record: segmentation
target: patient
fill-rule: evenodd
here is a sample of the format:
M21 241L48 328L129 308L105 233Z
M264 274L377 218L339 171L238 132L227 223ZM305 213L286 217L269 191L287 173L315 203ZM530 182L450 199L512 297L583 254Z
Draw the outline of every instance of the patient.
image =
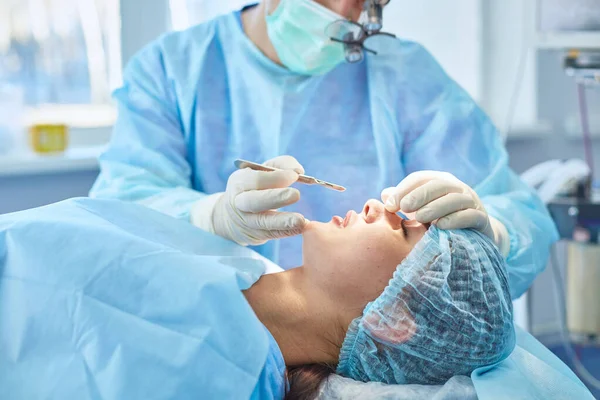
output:
M368 200L360 214L353 212L325 223L311 222L304 233L304 266L292 270L261 276L269 262L247 249L140 206L111 201L80 199L0 217L0 384L8 398L283 398L314 398L323 380L332 372L363 382L375 381L392 384L442 384L455 375L468 375L478 367L495 364L508 356L514 347L512 312L504 261L488 238L472 231L442 231L386 212L379 201Z
M311 222L304 234L304 266L299 268L263 277L244 294L259 318L276 339L289 370L290 386L288 398L314 398L322 380L337 369L338 374L365 382L374 381L392 384L442 384L455 375L470 375L476 368L497 363L509 355L514 345L511 304L503 259L493 245L482 235L471 231L445 232L387 212L379 201L369 200L360 214L350 211L344 219L336 216L327 224Z

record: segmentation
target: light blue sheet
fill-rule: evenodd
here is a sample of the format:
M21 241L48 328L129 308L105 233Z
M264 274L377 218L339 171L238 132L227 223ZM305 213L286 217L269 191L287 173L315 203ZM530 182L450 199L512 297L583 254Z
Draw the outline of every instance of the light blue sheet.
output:
M251 286L264 272L269 262L253 252L147 208L128 203L79 199L20 213L0 216L0 398L15 400L50 399L271 399L281 398L284 388L284 363L276 343L256 317L241 292Z
M490 215L498 219L507 227L511 240L508 269L512 297L516 298L525 292L546 263L550 246L558 237L553 223L541 201L510 169L501 136L490 120L462 88L450 79L429 53L417 43L397 40L368 44L379 52L360 64L342 64L326 76L306 77L292 73L265 57L244 34L238 13L232 13L188 30L166 35L146 47L134 58L125 71L123 87L114 92L120 113L109 149L101 158L101 174L92 191L91 196L137 202L187 221L191 205L207 194L224 191L236 158L260 162L285 154L296 156L309 174L348 187L343 194L318 187L301 185L301 201L288 209L304 214L309 220L328 221L334 215L344 215L349 209L360 210L367 198L378 198L382 189L396 185L409 173L421 170L440 170L450 172L477 191ZM301 238L296 237L278 242L271 242L257 250L285 268L301 265Z
M549 400L594 400L593 396L576 375L559 359L531 335L516 326L517 346L509 358L492 368L480 368L471 375L479 400Z

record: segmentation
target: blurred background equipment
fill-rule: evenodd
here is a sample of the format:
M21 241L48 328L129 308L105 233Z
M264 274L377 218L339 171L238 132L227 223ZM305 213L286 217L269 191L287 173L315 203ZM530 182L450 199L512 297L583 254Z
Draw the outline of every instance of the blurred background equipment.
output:
M24 104L23 95L21 87L4 83L0 83L0 155L6 155L14 146L23 124L23 112Z
M591 123L598 118L598 108L590 109L588 102L589 93L596 95L600 90L600 2L593 0L539 0L538 17L538 39L542 46L562 52L562 68L576 90L571 100L577 107L582 158L567 161L551 160L529 170L524 176L538 191L548 206L566 246L565 267L561 269L561 264L554 248L551 263L556 294L556 309L559 319L559 333L568 360L580 377L592 388L600 390L598 371L590 371L582 361L580 347L591 349L600 347L600 207L593 135L599 126Z
M66 150L68 143L68 126L61 124L36 124L30 127L30 142L32 149L36 152L41 154L62 152Z
M66 136L67 128L60 130L57 125L77 128L91 124L110 125L115 120L110 98L111 91L121 83L120 17L119 0L0 0L0 99L2 118L0 124L0 149L5 154L25 154L32 151L46 153L66 150ZM26 131L32 132L29 139ZM49 129L48 123L56 128Z
M120 52L117 41L113 36L118 35L118 0L1 0L0 5L0 13L2 34L0 38L0 82L19 86L24 90L24 105L33 106L49 103L68 104L104 104L109 102L111 89L119 84L121 71Z
M600 31L600 9L597 0L539 0L539 27L542 32L588 32Z

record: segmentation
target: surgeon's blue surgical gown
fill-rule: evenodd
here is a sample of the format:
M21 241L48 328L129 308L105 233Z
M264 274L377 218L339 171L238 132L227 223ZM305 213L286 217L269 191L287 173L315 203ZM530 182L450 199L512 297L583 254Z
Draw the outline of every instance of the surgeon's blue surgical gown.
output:
M101 158L101 174L91 193L93 197L134 201L181 219L189 219L190 205L207 194L224 191L236 158L262 162L276 156L288 154L297 158L309 174L348 187L344 194L317 187L301 186L301 201L288 209L300 212L310 220L328 221L333 215L361 209L365 199L378 197L383 188L396 185L409 173L420 170L448 171L477 190L489 213L506 225L511 238L508 262L512 297L519 297L545 265L550 245L557 237L556 230L543 204L509 168L507 155L500 136L494 125L463 89L450 79L426 50L416 43L394 40L381 43L378 56L369 55L362 64L343 64L324 76L308 77L295 74L267 59L245 35L238 12L223 16L185 31L165 35L141 51L126 68L123 87L114 92L119 108L119 116L109 148ZM257 250L285 268L301 265L301 240L297 237L267 244Z

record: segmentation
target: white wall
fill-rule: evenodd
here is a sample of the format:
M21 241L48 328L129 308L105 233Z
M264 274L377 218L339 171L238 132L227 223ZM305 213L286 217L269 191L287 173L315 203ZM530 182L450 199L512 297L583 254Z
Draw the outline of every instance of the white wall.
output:
M502 131L512 130L518 132L531 130L540 124L538 116L537 97L537 70L535 40L536 29L535 22L535 0L490 0L485 3L483 19L487 27L484 39L484 96L482 100L482 104ZM513 113L509 121L511 109Z

